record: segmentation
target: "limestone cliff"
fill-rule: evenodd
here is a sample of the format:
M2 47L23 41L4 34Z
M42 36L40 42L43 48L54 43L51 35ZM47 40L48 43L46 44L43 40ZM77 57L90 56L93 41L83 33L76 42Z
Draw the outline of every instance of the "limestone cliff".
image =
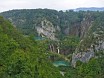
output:
M36 29L39 36L46 37L52 40L57 40L55 36L55 35L57 28L54 28L53 24L49 21L45 19L42 21L41 22L40 26L36 26L35 29Z
M81 40L79 45L76 49L76 51L77 52L73 53L72 60L72 65L75 67L76 62L79 60L83 62L88 62L93 56L95 58L102 57L102 56L104 53L104 25L102 20L104 19L102 18L100 18L100 21L97 20L92 23L91 26L90 25L86 34L85 34L83 39Z

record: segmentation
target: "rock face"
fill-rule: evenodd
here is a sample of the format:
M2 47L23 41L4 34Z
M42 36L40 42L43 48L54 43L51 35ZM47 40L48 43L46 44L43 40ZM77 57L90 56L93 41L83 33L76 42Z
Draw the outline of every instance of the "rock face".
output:
M76 64L76 63L78 60L82 62L88 62L93 56L94 58L94 51L91 51L91 50L87 52L74 53L72 57L72 66L74 66L75 68Z
M84 30L80 33L82 33L82 38L84 39L81 40L79 45L76 50L76 53L73 53L72 58L72 64L75 68L76 65L76 63L79 59L81 62L88 62L93 56L94 58L98 57L96 58L104 56L102 55L104 52L104 22L103 24L104 21L102 17L99 18L101 19L98 18L95 23L93 20L93 22L88 18L90 17L86 18L90 20L89 22L87 21L86 20L84 25L85 25L84 27L82 23L82 28L80 29Z
M52 40L56 40L55 34L56 30L51 22L45 19L46 20L41 21L41 26L36 26L35 29L36 29L39 36L46 37Z
M93 23L91 19L91 15L90 14L86 15L85 19L84 17L82 23L81 21L80 30L80 37L83 38L87 35L86 34L90 28L92 24Z
M95 46L92 50L91 46L90 49L89 49L85 52L73 53L72 60L72 66L74 66L75 68L76 64L76 63L78 60L82 62L87 62L92 58L96 56L95 53L96 52L103 51L104 49L104 41L99 41L97 45L93 45Z

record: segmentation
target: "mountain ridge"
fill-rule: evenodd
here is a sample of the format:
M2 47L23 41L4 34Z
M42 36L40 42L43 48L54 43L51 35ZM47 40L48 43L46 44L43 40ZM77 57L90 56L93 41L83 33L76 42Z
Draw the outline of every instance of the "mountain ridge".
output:
M104 11L104 7L82 7L74 9L74 11Z

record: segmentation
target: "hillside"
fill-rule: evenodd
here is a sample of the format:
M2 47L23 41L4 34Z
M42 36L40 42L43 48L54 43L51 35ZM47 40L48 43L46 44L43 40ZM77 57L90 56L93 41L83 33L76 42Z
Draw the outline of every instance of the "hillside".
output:
M39 37L44 37L54 41L56 42L54 43L51 42L50 49L52 51L56 51L57 53L57 45L58 47L60 43L60 53L66 55L71 53L74 52L74 51L76 47L76 42L78 45L79 40L83 39L86 35L90 27L92 26L93 22L95 22L97 17L99 17L100 14L104 12L99 12L89 11L87 12L83 11L75 12L72 10L67 10L66 12L53 10L49 9L25 9L21 10L13 10L0 13L0 15L1 15L12 22L13 25L26 36L29 35L33 34L36 37L41 38ZM73 38L75 39L74 43L71 43L72 40L68 41L69 39L73 39ZM72 48L69 48L70 47Z
M38 41L38 44L35 40L34 42L28 38L23 36L22 34L18 32L16 28L12 26L12 24L8 21L4 20L3 17L0 17L0 78L50 78L48 77L53 78L62 78L62 77L59 72L58 69L53 66L51 62L47 59L48 57L48 55L46 55L46 52L49 52L45 50L45 45L42 49L43 43L39 43Z
M53 10L49 9L25 9L21 10L13 10L1 13L0 15L4 16L6 19L10 20L15 27L25 35L29 35L33 34L36 37L44 37L54 41L50 42L51 51L56 51L57 49L56 47L60 45L58 44L62 44L60 46L60 52L63 54L71 54L67 52L70 52L76 49L68 49L68 47L76 47L76 42L78 45L78 39L82 41L83 40L88 38L88 33L92 36L91 34L96 32L93 32L91 32L91 28L93 31L95 28L95 31L98 29L101 30L96 26L98 21L102 23L103 21L104 20L100 17L103 17L103 10L102 12L96 11L86 11L88 12L83 11L75 12L73 10L65 11L67 12ZM69 42L72 40L68 41L69 39L73 39L77 41L73 41L73 43ZM86 46L91 45L89 44L85 46L88 47ZM80 43L81 45L82 43L82 42ZM81 46L82 49L82 44ZM64 53L62 52L65 51ZM90 42L92 42L91 40ZM92 28L93 26L93 29ZM53 43L54 42L56 43ZM72 45L69 45L70 44ZM63 47L64 46L66 47Z
M75 62L75 59L78 60L85 62L87 62L90 58L95 57L102 57L104 54L104 22L103 24L104 21L103 16L104 18L104 14L102 11L99 15L98 13L98 16L88 30L88 32L87 32L85 37L81 40L79 45L78 45L76 49L76 53L74 53L73 58L73 62Z
M56 76L53 75L52 78L59 78L61 77L59 72L57 71L65 72L65 78L104 78L104 65L103 67L104 61L104 15L104 11L82 11L74 12L73 10L65 11L67 12L53 10L47 9L26 9L22 10L13 10L1 13L0 14L1 15L6 19L7 19L12 22L12 23L14 26L13 32L9 32L10 28L5 28L8 29L8 32L6 32L13 40L17 40L16 42L19 44L18 47L20 49L27 52L32 52L30 56L27 56L30 57L33 55L35 55L34 52L38 55L34 56L39 58L36 60L40 61L35 64L41 63L40 64L39 64L40 74L43 74L39 77L45 76L42 78L48 78L48 73L47 75L43 72L48 71L49 68L50 70L49 75L51 75L51 70L55 68L54 67L51 69L48 64L49 63L51 67L51 63L49 62L48 61L58 61L66 61L71 63L71 66L65 67L61 66L57 67L54 73ZM19 36L20 37L14 36L17 35L14 30L16 27L18 31L21 31L23 35L20 36L20 33ZM44 55L44 60L43 60L40 62L41 58L43 58ZM38 69L38 66L35 66L36 70ZM47 65L46 68L41 68L45 66L46 65ZM30 38L28 41L28 37ZM29 63L32 64L33 66L33 63ZM34 44L35 48L33 46ZM58 73L58 75L55 74ZM40 65L41 64L42 64L42 66Z
M18 30L23 31L21 32L25 35L35 34L33 35L38 36L46 37L52 40L56 40L62 38L62 37L72 35L77 36L81 38L84 36L87 31L87 30L92 23L93 20L94 22L97 16L98 18L98 14L102 13L100 12L92 12L94 11L85 12L83 11L75 12L72 10L67 10L66 12L53 10L49 9L24 9L22 10L13 10L0 13L0 15L4 16L4 17L12 22L14 26L16 26Z
M55 10L45 9L25 9L23 10L13 10L1 13L0 15L1 15L10 20L13 24L13 25L17 27L17 29L18 29L23 32L23 34L27 35L31 34L35 34L37 37L37 35L40 36L44 36L53 40L60 39L61 37L70 35L70 34L78 36L79 35L81 35L79 29L80 31L81 23L83 20L84 16L86 16L89 14L86 14L83 12L65 11L67 12L59 11L59 12ZM73 33L72 29L73 30L76 29Z

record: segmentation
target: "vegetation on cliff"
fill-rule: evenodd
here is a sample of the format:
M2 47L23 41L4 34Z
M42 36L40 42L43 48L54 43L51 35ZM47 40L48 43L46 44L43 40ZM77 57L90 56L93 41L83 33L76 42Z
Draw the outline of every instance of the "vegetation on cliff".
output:
M4 16L5 18L10 20L14 26L14 28L9 21L5 21L1 16L0 19L0 77L3 78L50 78L62 78L59 71L64 72L66 72L64 74L65 78L104 78L104 59L104 18L104 11L100 12L96 11L96 12L90 11L86 11L86 12L82 11L74 12L73 10L65 11L67 12L53 10L45 9L32 9L28 10L13 10L1 13L0 15ZM76 62L76 67L74 68L69 65L68 67L63 67L61 66L57 68L55 68L52 64L53 61L66 60L71 62L73 54L74 53L76 53L76 57L80 60L83 55L83 60L86 60L86 58L90 57L91 59L84 63L81 62L81 60ZM88 52L93 52L95 57L91 58L90 53L88 57L87 56L86 56ZM42 38L44 35L44 38L39 40L35 40L34 36ZM23 34L23 35L19 32L20 30ZM51 34L51 38L47 37L48 36L50 36ZM37 32L41 30L43 32ZM54 41L52 38L55 37Z
M48 59L47 52L45 46L44 47L43 43L39 43L39 45L35 40L34 42L28 38L24 37L22 34L17 31L17 29L12 26L11 23L5 20L1 17L0 18L0 78L50 78L48 77L53 78L62 78L62 77L59 72L57 68L56 69ZM39 46L40 44L41 46L41 47Z

